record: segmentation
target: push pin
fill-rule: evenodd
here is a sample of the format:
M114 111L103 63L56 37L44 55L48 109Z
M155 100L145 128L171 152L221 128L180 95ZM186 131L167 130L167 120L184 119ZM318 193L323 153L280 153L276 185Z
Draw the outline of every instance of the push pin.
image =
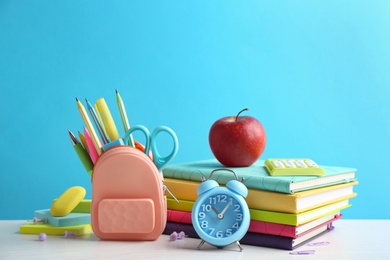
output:
M34 216L33 223L35 224L39 222L44 223L46 223L46 219L45 218L39 219L35 217Z
M184 239L185 235L184 231L180 231L182 232L179 232L177 239L180 239L178 240Z
M65 231L64 236L65 238L69 237L73 237L76 238L77 236L76 232L71 232Z
M172 241L174 241L184 239L185 235L184 231L182 231L178 233L175 230L170 236L169 240Z
M175 231L171 234L170 235L169 240L172 241L176 241L178 236L177 232Z
M45 241L47 237L48 236L44 233L40 233L38 237L39 241Z

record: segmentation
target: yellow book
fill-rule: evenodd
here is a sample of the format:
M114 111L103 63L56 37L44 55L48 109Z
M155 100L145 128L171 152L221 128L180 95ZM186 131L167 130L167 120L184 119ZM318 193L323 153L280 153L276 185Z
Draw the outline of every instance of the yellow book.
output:
M353 191L354 186L358 184L358 181L348 183L340 184L309 190L298 192L293 194L289 194L253 189L248 189L248 195L246 199L249 208L288 213L298 213L303 212L326 205L357 196ZM194 201L196 200L198 196L196 190L200 183L201 182L190 181L178 179L164 178L164 182L171 192L179 199ZM168 199L173 197L167 192Z
M304 224L316 219L324 216L330 214L337 212L352 206L349 202L349 200L344 200L335 203L324 206L311 210L301 213L292 214L290 213L285 213L269 211L250 209L251 219L256 220L281 224L296 226Z

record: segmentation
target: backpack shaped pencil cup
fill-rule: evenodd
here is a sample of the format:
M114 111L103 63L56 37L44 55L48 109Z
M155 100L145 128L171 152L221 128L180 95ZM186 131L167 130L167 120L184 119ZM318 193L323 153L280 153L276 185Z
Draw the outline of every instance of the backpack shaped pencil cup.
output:
M157 127L151 135L146 127L139 125L129 128L124 137L124 145L115 146L104 151L94 166L92 178L92 202L91 209L92 227L95 235L104 240L156 240L162 233L166 225L167 217L167 200L165 194L166 188L163 181L162 169L176 154L178 150L178 139L173 130L165 126ZM156 148L156 136L162 132L168 133L173 138L173 149L169 156L161 157ZM137 130L144 132L146 139L146 144L143 152L136 148L127 145L132 132ZM151 149L153 160L148 156Z

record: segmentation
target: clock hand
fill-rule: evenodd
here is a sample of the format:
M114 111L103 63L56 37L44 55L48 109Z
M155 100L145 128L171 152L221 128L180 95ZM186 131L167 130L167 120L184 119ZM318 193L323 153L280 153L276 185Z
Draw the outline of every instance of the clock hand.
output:
M221 219L224 217L224 214L232 203L232 200L229 201L229 202L222 211L222 212L218 214L218 218Z
M213 206L211 206L211 208L218 216L220 214L217 209Z

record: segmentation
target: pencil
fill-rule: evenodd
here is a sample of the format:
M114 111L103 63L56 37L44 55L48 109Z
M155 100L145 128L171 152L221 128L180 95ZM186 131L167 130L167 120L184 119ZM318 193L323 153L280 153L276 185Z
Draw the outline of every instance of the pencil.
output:
M84 135L79 131L78 130L78 135L83 146L86 151L89 152L85 139Z
M91 138L95 147L96 150L99 155L102 153L102 147L99 139L95 131L87 113L84 107L77 97L76 96L76 100L78 108L78 109L83 120L86 128L87 128L91 136Z
M130 128L130 126L125 108L123 101L117 89L116 91L116 99L118 108L122 122L123 127L124 129L124 133L126 133ZM130 144L132 147L136 147L135 146L132 134L130 134L129 138Z
M100 122L99 121L97 114L95 110L88 100L89 99L85 99L87 104L87 107L95 124L95 125L97 128L100 136L103 143L103 145L108 143L109 142L107 138L106 137Z
M85 169L91 178L93 167L93 163L88 153L87 152L78 140L70 130L68 130L68 134L69 134L72 145L77 154Z

